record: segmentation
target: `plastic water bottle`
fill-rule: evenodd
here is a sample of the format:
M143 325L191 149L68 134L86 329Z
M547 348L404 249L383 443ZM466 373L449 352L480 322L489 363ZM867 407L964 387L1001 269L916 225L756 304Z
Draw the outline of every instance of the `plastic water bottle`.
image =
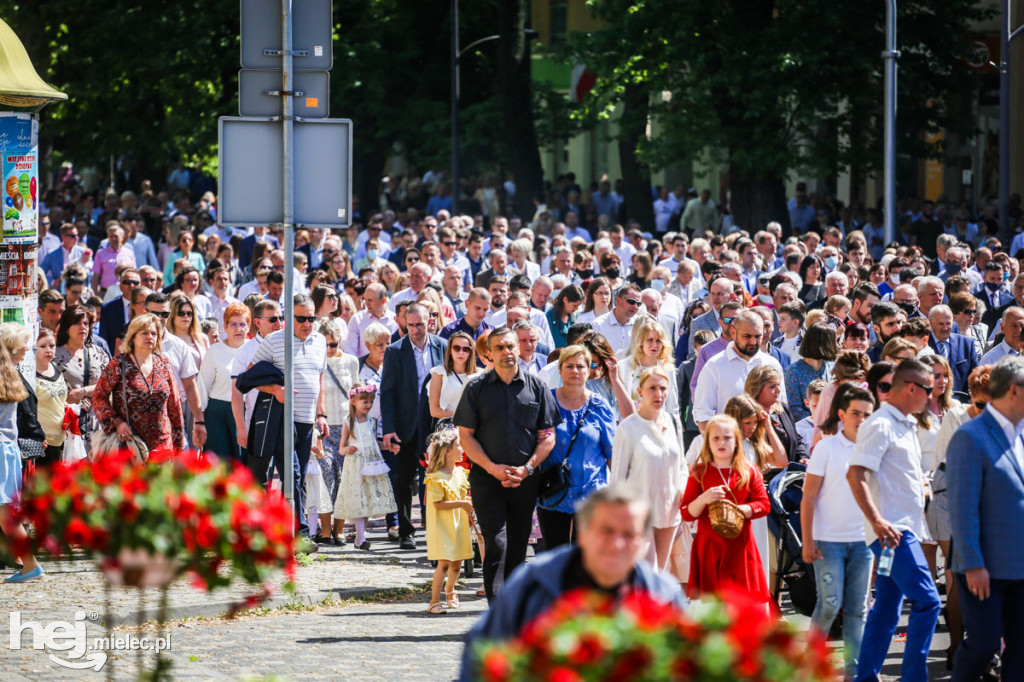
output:
M895 548L891 547L885 547L881 553L878 564L877 574L883 576L890 576L892 565L894 557Z

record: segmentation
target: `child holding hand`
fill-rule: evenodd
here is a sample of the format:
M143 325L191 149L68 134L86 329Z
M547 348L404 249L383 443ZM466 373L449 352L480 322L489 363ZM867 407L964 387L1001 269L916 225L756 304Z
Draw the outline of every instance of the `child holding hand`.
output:
M447 609L456 609L460 605L455 590L463 561L473 557L470 535L470 516L472 505L468 498L469 486L467 469L458 465L463 456L456 428L443 428L430 436L429 459L425 477L426 495L426 527L428 559L437 562L432 584L431 602L427 612L434 614L445 613L440 600L440 592L447 574L446 603Z

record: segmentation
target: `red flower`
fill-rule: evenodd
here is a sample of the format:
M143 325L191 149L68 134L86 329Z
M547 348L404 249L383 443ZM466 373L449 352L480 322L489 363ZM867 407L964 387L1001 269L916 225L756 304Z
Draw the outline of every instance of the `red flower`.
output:
M67 544L89 548L92 537L92 532L88 525L80 519L74 518L68 524L65 537Z
M638 628L645 630L652 630L657 629L670 622L676 617L676 609L671 605L654 600L647 592L633 591L622 600L622 607L635 615Z
M550 671L546 679L549 682L580 682L583 678L576 672L570 668L562 667L557 667Z
M496 650L492 650L486 653L482 662L482 674L484 679L488 682L499 682L509 679L511 671L511 666L504 654Z
M568 657L569 662L576 666L581 666L590 665L598 662L606 654L606 648L603 641L598 637L589 633L581 636L575 648L569 652Z
M641 646L636 646L624 652L616 663L608 679L625 680L642 679L644 674L652 659L652 653L647 647Z
M202 514L199 519L196 528L196 542L202 548L207 550L212 549L219 539L219 531L212 521L209 514Z

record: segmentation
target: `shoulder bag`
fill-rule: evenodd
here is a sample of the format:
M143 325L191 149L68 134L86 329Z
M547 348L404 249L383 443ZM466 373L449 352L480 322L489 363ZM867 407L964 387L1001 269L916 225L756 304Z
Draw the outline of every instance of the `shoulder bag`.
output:
M569 458L575 442L589 413L592 401L592 396L588 401L585 409L572 436L564 459L557 465L545 471L541 477L538 498L544 502L544 506L555 506L561 503L567 495L571 484L571 471L569 465ZM561 495L557 500L551 501L548 499L560 494Z
M122 441L116 430L109 434L102 428L93 436L93 459L118 451L123 448L127 448L133 452L133 462L137 464L145 463L148 459L149 449L146 443L132 430L130 438L127 442ZM124 413L119 415L128 425L126 385L127 381L125 360L122 354L119 364L121 375L120 379L122 399L122 409Z

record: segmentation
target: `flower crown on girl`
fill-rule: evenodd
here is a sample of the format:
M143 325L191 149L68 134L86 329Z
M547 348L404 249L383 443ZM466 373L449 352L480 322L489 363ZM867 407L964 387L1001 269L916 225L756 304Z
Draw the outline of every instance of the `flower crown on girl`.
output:
M453 426L449 426L435 431L428 439L430 445L442 448L449 446L458 440L458 430Z
M367 394L374 394L376 391L376 387L372 384L368 384L356 387L351 389L348 393L348 397L350 400L356 397L357 395L366 393Z

